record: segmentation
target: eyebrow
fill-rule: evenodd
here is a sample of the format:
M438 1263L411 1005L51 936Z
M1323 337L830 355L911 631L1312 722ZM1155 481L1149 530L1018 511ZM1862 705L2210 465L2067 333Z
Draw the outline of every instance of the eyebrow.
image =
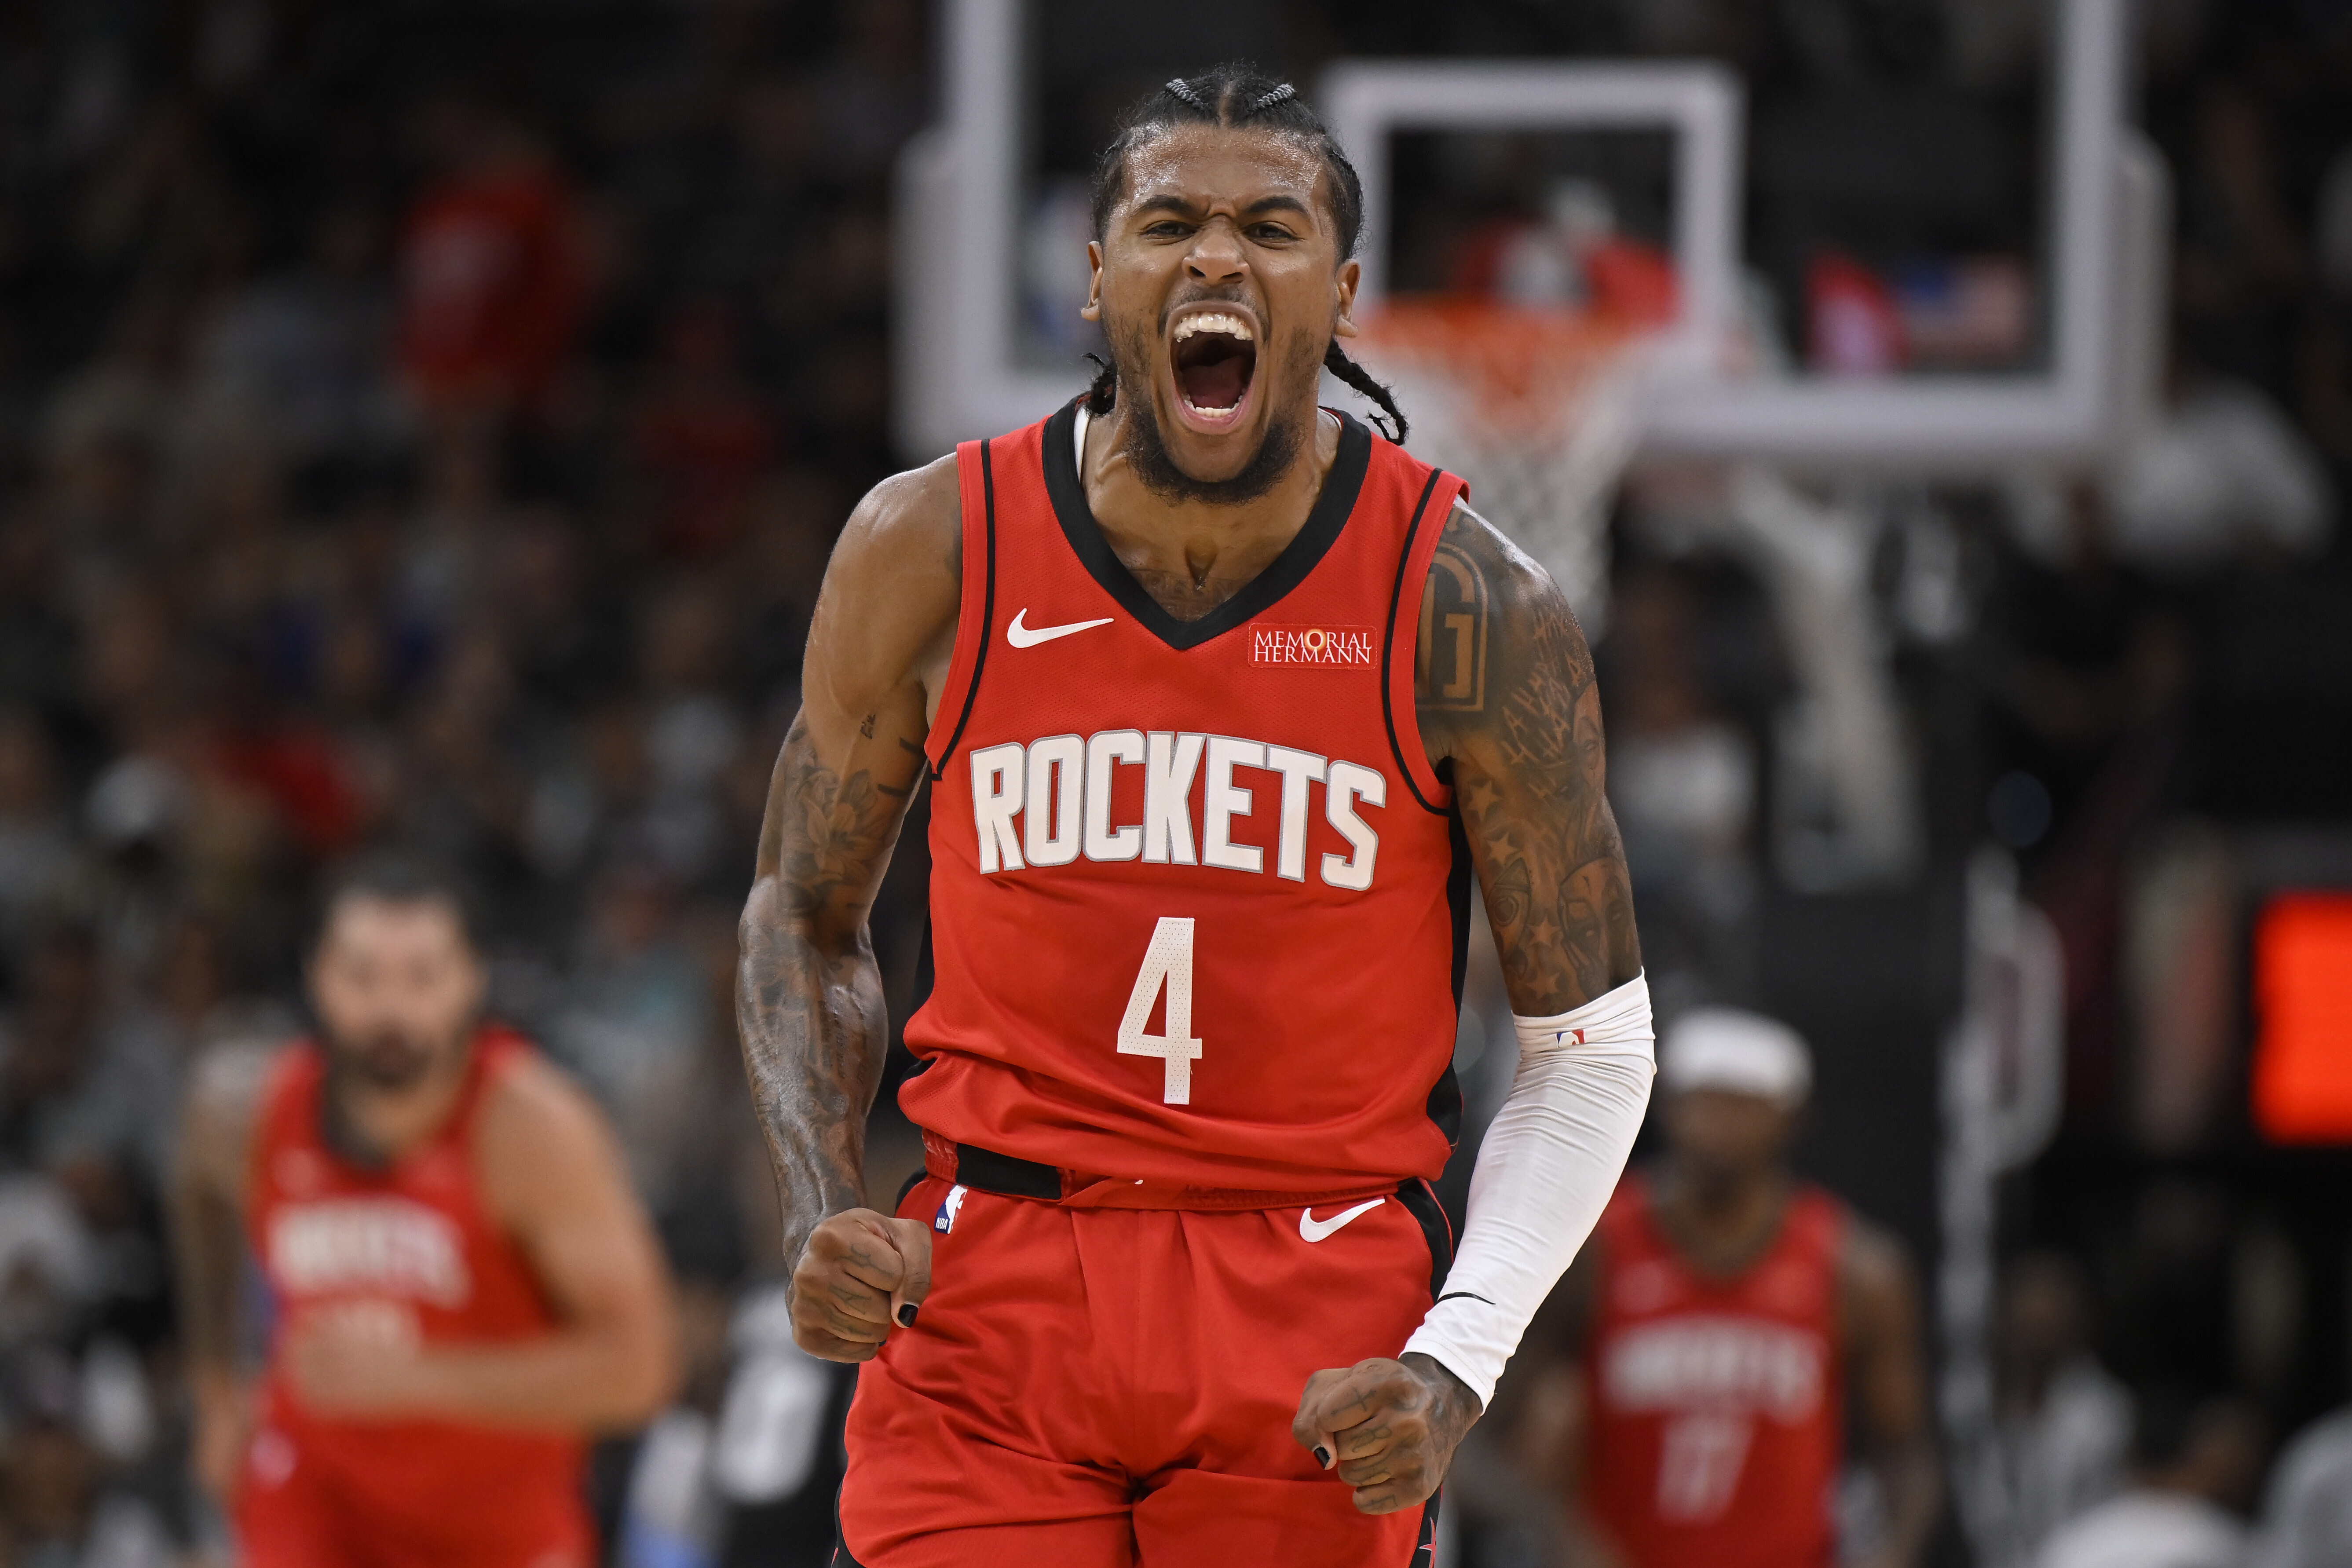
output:
M1132 210L1137 215L1162 212L1189 216L1200 210L1201 204L1183 196L1172 194L1164 194L1143 198L1136 203ZM1244 217L1261 216L1274 212L1287 212L1311 217L1311 210L1306 203L1296 197L1287 195L1268 195L1250 204L1241 210Z

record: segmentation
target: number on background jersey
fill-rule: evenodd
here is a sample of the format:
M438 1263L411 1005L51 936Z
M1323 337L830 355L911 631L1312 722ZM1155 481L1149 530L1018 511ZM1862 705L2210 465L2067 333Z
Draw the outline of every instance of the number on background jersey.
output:
M1663 1433L1656 1503L1660 1518L1683 1523L1703 1523L1719 1517L1729 1505L1737 1490L1752 1435L1753 1418L1743 1413L1694 1412L1675 1416Z
M1190 917L1160 917L1119 1025L1117 1047L1119 1053L1161 1058L1164 1061L1163 1102L1171 1104L1189 1104L1192 1061L1202 1056L1202 1042L1191 1036L1195 921ZM1166 1035L1145 1034L1153 1006L1164 986L1166 994Z

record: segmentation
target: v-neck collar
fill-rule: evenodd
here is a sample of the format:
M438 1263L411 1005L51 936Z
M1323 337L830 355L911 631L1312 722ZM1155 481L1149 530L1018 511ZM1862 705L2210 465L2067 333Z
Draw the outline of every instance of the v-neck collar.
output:
M1305 579L1337 541L1353 510L1369 466L1371 438L1363 425L1341 412L1339 450L1304 525L1276 558L1236 594L1197 620L1180 620L1153 599L1113 552L1088 504L1080 478L1074 436L1077 405L1075 400L1052 416L1044 429L1042 459L1048 495L1065 535L1082 565L1138 623L1172 648L1183 651L1205 643L1271 608Z

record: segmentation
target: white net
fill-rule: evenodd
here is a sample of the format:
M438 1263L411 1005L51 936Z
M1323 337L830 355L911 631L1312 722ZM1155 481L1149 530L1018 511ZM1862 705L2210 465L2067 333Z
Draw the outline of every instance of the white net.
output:
M1373 374L1391 384L1411 425L1407 447L1417 457L1461 475L1471 486L1471 504L1552 574L1594 641L1605 629L1608 606L1608 515L1617 484L1641 440L1647 353L1642 335L1600 326L1573 313L1458 303L1423 305L1392 302L1368 323L1355 353Z

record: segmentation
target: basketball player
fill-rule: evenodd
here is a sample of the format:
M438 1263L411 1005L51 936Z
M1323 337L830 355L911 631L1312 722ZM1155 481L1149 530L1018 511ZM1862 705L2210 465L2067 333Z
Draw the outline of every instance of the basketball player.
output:
M1530 1387L1528 1427L1553 1429L1536 1440L1567 1492L1576 1568L1825 1568L1840 1560L1905 1568L1916 1562L1940 1504L1914 1289L1898 1246L1820 1189L1791 1180L1784 1158L1810 1086L1810 1056L1793 1030L1756 1014L1712 1007L1684 1016L1668 1033L1658 1058L1668 1154L1657 1176L1628 1175L1532 1338L1570 1359L1520 1369ZM1841 1558L1832 1514L1848 1405L1859 1415L1885 1508L1877 1555Z
M1649 1016L1618 836L1603 797L1601 721L1584 640L1554 584L1463 503L1461 483L1314 399L1323 368L1402 416L1348 355L1361 187L1336 144L1288 85L1225 67L1170 84L1138 108L1098 169L1088 318L1103 323L1113 360L1089 393L1038 424L883 483L856 510L832 562L813 623L802 710L778 760L742 939L740 1032L782 1189L798 1342L815 1355L865 1363L849 1420L838 1563L877 1568L1267 1563L1426 1567L1437 1485L1525 1325L1606 1202L1641 1117L1652 1074ZM923 1065L899 1100L925 1136L926 1171L888 1215L865 1208L862 1134L887 1037L865 921L909 795L932 783L932 983L905 1037ZM1483 1156L1457 1258L1427 1183L1445 1163L1461 1108L1449 1068L1474 866L1519 1014L1526 1066Z
M642 1422L665 1405L675 1380L671 1308L663 1263L605 1127L583 1095L515 1034L479 1020L485 976L452 890L412 871L389 866L359 873L331 898L309 975L321 1036L282 1053L262 1075L210 1074L192 1096L174 1204L201 1483L231 1504L247 1568L592 1568L595 1542L582 1503L583 1437ZM257 1398L238 1385L240 1232L247 1238L274 1306L269 1367Z

